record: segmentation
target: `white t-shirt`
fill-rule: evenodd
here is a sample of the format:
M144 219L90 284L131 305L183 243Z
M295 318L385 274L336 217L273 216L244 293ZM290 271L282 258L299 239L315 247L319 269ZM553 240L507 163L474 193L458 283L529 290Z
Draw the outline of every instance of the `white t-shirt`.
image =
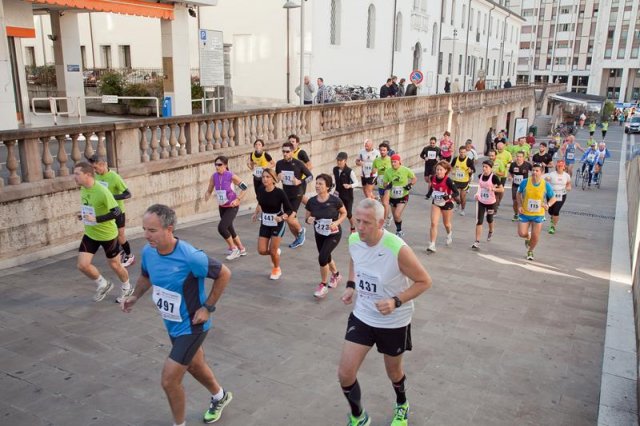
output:
M553 189L555 197L560 201L561 201L562 196L566 194L566 187L567 183L571 181L571 176L566 172L561 173L563 174L559 174L555 170L551 172L544 175L546 181L547 176L551 185Z
M362 165L362 176L366 177L370 177L373 169L373 161L381 155L377 149L373 149L370 151L365 150L367 149L362 149L359 154L359 158L362 162L361 167Z

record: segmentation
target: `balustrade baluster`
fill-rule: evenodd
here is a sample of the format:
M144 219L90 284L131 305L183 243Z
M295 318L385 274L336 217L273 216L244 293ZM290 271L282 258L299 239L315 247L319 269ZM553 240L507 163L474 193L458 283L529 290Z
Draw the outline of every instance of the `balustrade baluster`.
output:
M265 141L269 141L268 126L267 122L268 118L266 114L262 115L261 116L261 130L260 132Z
M297 129L297 115L300 113L295 111L290 111L286 113L285 113L284 117L285 121L285 131L286 135L292 134L293 133L298 134Z
M175 133L175 132L177 125L173 124L174 125L168 125L167 128L170 134L169 137L170 153L170 157L178 157L177 142L178 144L177 139Z
M154 126L152 130L152 134L150 146L151 146L151 160L154 161L159 159L160 158L159 147L159 143L158 134L159 126Z
M220 120L214 120L213 124L214 126L214 139L215 137L214 149L220 149L221 147L221 143L220 124Z
M230 119L229 122L229 132L228 130L229 138L229 146L238 146L239 144L235 137L236 136L234 126L235 128L236 119Z
M182 123L180 124L179 125L179 136L178 141L180 146L179 153L180 156L183 156L187 154L186 146L186 142L185 127L186 123Z
M7 141L4 141L7 151L6 167L9 173L8 181L9 185L16 185L20 183L21 179L17 172L17 161L15 153L15 144L18 142L15 140L11 140ZM0 179L0 187L4 185L3 179Z
M258 138L257 131L256 132L257 120L257 116L251 116L250 119L251 123L250 124L251 140L254 141Z
M169 126L163 124L160 128L161 132L160 137L160 157L163 159L169 158L170 155L169 150L169 138L167 134L170 130Z
M228 130L229 132L229 121L225 118L222 122L222 140L221 147L224 148L228 147L229 145Z
M141 134L140 148L141 152L141 162L147 162L149 161L149 157L148 152L149 145L147 137L147 132L148 126L144 125L140 128Z
M206 120L204 123L200 122L198 124L198 131L199 149L198 147L199 152L203 152L206 151L206 146L207 142L205 136L205 132L203 128L203 123L206 127Z
M106 145L106 136L104 131L100 131L99 133L98 131L98 141L97 148L96 150L99 156L104 157L106 158L107 154Z
M69 170L67 164L68 157L65 150L66 136L64 135L58 135L57 138L58 143L58 147L57 160L59 164L59 176L69 176Z
M268 130L269 138L271 141L275 139L274 132L274 124L273 122L274 118L274 114L269 114L267 115L268 119Z
M92 145L91 140L91 139L95 133L92 133L87 137L86 133L84 136L85 136L85 145L84 154L85 158L91 158L95 152Z
M53 162L53 158L49 150L49 142L51 137L45 137L42 141L43 152L42 155L42 162L44 165L44 170L43 174L45 179L50 179L55 177L55 173L51 166Z
M212 119L206 122L207 129L206 127L206 138L207 142L206 147L206 151L211 151L214 149L213 140L213 133L212 126L216 124L215 123Z
M81 152L79 148L78 137L79 139L80 134L75 134L72 135L72 139L71 158L74 164L80 161L82 153Z

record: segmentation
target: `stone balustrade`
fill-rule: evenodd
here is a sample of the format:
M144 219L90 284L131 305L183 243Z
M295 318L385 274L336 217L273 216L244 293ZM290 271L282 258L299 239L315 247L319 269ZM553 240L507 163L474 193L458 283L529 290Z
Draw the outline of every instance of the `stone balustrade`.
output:
M110 165L125 178L135 197L127 202L128 222L139 224L139 216L152 202L163 202L176 207L181 218L202 215L205 209L201 197L210 176L214 157L221 154L229 157L231 168L249 183L252 177L245 165L255 139L263 139L268 150L278 149L289 134L297 134L313 159L314 173L331 171L337 151L347 151L350 156L359 151L363 138L372 138L376 143L389 138L394 149L402 154L406 166L417 166L421 161L418 156L429 136L451 131L455 142L470 138L482 144L491 119L505 128L507 113L511 111L512 127L515 117L527 116L532 124L535 111L534 86L518 86L511 89L349 102L162 118L5 131L0 132L0 164L5 156L5 169L0 171L0 263L19 252L35 253L51 247L70 248L71 241L76 241L82 230L74 221L77 200L77 186L72 178L73 164L96 153L107 157ZM546 94L563 90L563 85L548 85ZM35 259L26 255L25 261ZM13 258L13 264L21 263Z

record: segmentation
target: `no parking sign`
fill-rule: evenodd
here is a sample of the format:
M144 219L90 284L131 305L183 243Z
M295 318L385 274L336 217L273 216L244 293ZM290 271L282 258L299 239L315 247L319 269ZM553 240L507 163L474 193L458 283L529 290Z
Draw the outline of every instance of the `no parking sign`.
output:
M410 81L411 81L416 85L420 84L423 81L424 77L423 73L422 72L418 70L414 70L410 75Z

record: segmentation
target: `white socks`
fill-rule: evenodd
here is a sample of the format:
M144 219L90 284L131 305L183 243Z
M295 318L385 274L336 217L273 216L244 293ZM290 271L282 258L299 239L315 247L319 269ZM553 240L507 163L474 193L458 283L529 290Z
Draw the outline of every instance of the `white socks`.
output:
M101 274L94 282L95 282L98 288L104 287L107 286L108 282Z
M214 395L213 393L212 395L212 399L215 401L220 401L224 396L224 392L222 388L220 388L220 391Z

